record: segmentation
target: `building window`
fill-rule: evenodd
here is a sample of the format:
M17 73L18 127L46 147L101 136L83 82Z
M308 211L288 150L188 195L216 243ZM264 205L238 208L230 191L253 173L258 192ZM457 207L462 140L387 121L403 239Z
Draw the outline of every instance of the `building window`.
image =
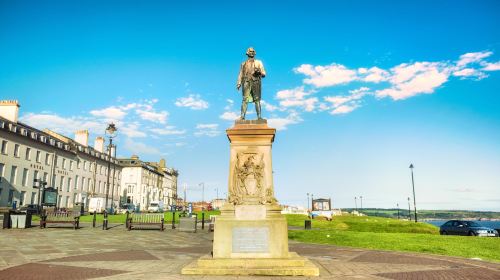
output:
M53 188L58 188L56 186L56 182L57 176L54 174L52 177L52 179L51 184Z
M47 165L51 165L50 160L50 154L47 153L45 159L45 164Z
M77 193L74 193L73 196L73 202L72 200L73 204L74 205L75 205L77 201Z
M3 163L0 163L0 184L4 176L4 172L5 166Z
M64 169L66 168L66 159L63 158L62 160L62 164L61 168Z
M72 171L73 169L73 161L70 160L69 166L69 170Z
M7 154L7 150L8 142L6 140L2 140L1 151L1 153L6 155Z
M81 162L78 158L77 163L77 169L80 169L81 167Z
M15 144L14 149L14 155L15 157L19 157L19 153L20 147L18 144Z
M87 161L84 161L83 168L85 170L87 170L88 166L86 165L88 164Z
M59 188L59 190L63 191L61 190L63 190L64 182L64 176L61 176Z
M17 174L17 166L12 166L10 178L10 182L13 186L14 185L16 184Z
M80 176L76 175L75 180L74 189L77 190L78 189L79 177Z
M69 196L66 196L65 199L65 204L64 202L65 208L68 208L69 202Z
M36 198L38 197L36 197L37 193L36 192L32 192L31 199L31 204L38 204L35 202L37 202Z
M24 168L23 170L22 185L23 186L27 186L28 176L28 169Z
M87 187L86 185L87 189L87 192L91 190L91 178L88 178L87 181Z
M9 190L8 200L8 204L11 205L12 205L14 196L14 190Z
M26 192L25 191L21 191L20 197L20 201L19 206L20 206L24 205Z
M41 152L39 151L37 151L36 156L36 162L39 163L41 162Z
M58 156L54 155L54 160L56 168L57 167L59 167L59 160Z
M33 179L34 181L34 179L38 179L39 173L39 171L35 170L34 172Z
M68 178L67 183L67 190L65 191L70 192L71 188L72 180L72 178Z
M24 159L29 161L31 157L31 150L28 146L26 149L25 157L26 158Z
M48 183L48 173L46 172L44 172L43 181L47 183Z

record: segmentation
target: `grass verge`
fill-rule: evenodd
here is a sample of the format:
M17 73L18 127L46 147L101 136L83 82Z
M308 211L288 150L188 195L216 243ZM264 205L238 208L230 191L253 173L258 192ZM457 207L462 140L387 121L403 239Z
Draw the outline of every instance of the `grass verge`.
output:
M360 248L415 252L471 258L479 258L485 260L500 262L500 238L489 238L458 236L441 236L437 227L424 223L413 223L406 221L376 217L368 217L340 216L334 218L333 222L317 220L312 221L313 230L289 230L289 239L309 243L328 244ZM300 215L287 215L287 219L290 225L303 226L306 216Z

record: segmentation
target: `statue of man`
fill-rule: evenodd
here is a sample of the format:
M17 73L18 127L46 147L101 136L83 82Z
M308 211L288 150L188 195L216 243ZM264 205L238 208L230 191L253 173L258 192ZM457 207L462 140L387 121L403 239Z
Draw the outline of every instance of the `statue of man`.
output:
M261 119L261 106L260 102L261 98L261 79L266 76L266 73L263 64L260 60L255 59L256 51L251 47L247 49L246 55L248 56L248 59L241 64L237 82L237 90L239 90L242 86L243 98L241 109L241 115L240 119L244 120L246 114L247 108L247 104L252 102L256 104L255 105L256 110L258 119Z

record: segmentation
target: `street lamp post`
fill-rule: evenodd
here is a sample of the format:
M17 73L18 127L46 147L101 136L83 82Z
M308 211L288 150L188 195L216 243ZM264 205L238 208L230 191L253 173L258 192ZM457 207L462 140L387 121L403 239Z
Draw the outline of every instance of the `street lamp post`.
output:
M357 202L357 197L354 197L355 201L355 207L356 211L358 211Z
M399 203L397 203L397 209L398 221L400 218L400 214L399 207Z
M114 195L115 189L114 191L115 183L115 176L116 162L113 166L113 174L112 183L111 206L111 212L113 215L114 211ZM114 155L116 158L116 145L114 145Z
M307 193L307 212L309 212L309 199L310 195L311 194Z
M360 196L360 211L364 210L363 209L363 206L362 201L363 203L363 198L364 197Z
M413 164L410 164L409 168L411 169L411 175L412 183L413 193L414 207L415 223L417 223L418 222L417 217L416 199L415 194L415 188L414 183L413 168L414 168Z
M202 186L202 211L204 211L204 191L205 183L203 182L198 185L201 186Z
M408 215L409 221L411 221L411 214L410 201L410 197L408 197L408 212L409 210Z
M112 140L116 135L117 128L116 128L114 123L110 123L106 129L105 132L109 139L108 152L108 156L107 177L107 184L105 202L105 208L107 212L109 194L110 176L111 158L111 154Z
M46 182L41 179L35 178L33 181L33 188L39 189L38 190L38 202L37 204L38 208L37 210L39 214L41 211L42 206L41 205L41 194L43 194L43 189L44 191L46 184L47 186L47 182Z

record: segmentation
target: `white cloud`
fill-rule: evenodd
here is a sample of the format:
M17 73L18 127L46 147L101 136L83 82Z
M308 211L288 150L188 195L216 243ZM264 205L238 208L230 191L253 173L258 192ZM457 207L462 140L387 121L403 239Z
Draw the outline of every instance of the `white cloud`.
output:
M334 63L326 66L315 66L308 64L304 64L294 69L296 73L300 73L309 77L305 79L302 81L306 84L314 85L316 87L326 87L340 84L344 84L348 83L357 79L356 75L356 71L347 68L343 65Z
M277 117L269 118L268 120L268 124L269 126L277 129L278 130L286 130L288 125L295 124L302 122L303 120L297 112L293 111L286 117Z
M165 111L157 112L153 111L152 109L148 110L136 109L136 113L141 119L162 124L165 124L167 120L169 113Z
M359 67L358 72L360 75L360 79L365 82L368 82L379 83L383 81L387 81L388 80L390 75L388 71L382 69L377 67L372 67L368 69L366 68L360 68Z
M94 110L90 111L90 114L97 117L103 117L107 119L114 120L118 120L122 119L126 116L126 112L122 109L114 106L111 106L106 108L98 110Z
M175 127L171 126L167 126L169 127L161 128L151 128L150 131L156 134L163 135L181 135L186 133L186 131L184 130L176 130Z
M195 131L194 135L198 137L203 136L213 137L217 136L221 133L218 129L218 124L197 124L196 127L197 130Z
M380 98L385 97L390 97L395 100L401 100L420 94L429 94L433 93L435 89L443 84L448 80L449 75L449 69L444 63L418 62L411 64L401 64L391 69L392 76L389 82L392 84L391 88L376 91L376 96Z
M322 110L327 110L332 109L329 113L335 115L338 114L345 114L351 112L357 108L361 107L359 100L363 98L365 95L370 94L370 89L366 87L363 87L349 91L350 95L344 96L328 96L324 97L325 101L331 104L331 106L324 104Z
M459 70L452 73L454 77L455 76L460 77L463 79L467 78L468 77L475 77L479 80L487 77L487 75L483 72L480 71L476 69L470 68L465 68L460 70Z
M138 142L128 138L125 141L125 145L124 145L127 150L134 154L140 155L144 154L153 155L157 155L161 153L161 151L156 148L151 146L144 143Z
M224 120L233 121L240 118L240 115L238 113L230 111L226 112L225 112L218 117Z
M209 103L208 102L203 100L200 95L196 94L190 94L189 96L185 97L178 98L175 103L176 106L181 107L187 107L193 110L203 110L208 108L209 107Z
M461 55L459 60L457 61L456 66L459 67L464 67L468 65L468 64L477 63L488 57L492 55L493 53L489 51L481 51L483 52L478 52L468 53Z
M136 123L125 123L118 127L119 134L120 132L130 138L143 138L147 136L147 134L143 131L141 131L145 129L143 128L142 128L140 124Z
M97 121L89 118L81 117L62 117L56 114L48 113L34 114L36 113L28 113L20 117L20 121L40 130L47 128L62 134L68 137L73 137L74 132L77 130L87 129L93 133L97 133L102 134L106 127L106 123Z
M261 100L261 104L265 110L269 112L273 112L277 110L279 110L281 109L277 106L271 104L263 100Z
M334 115L339 114L346 114L351 112L360 106L357 105L342 105L335 108L335 109L330 112L330 114Z
M484 67L480 70L487 71L499 71L500 69L500 61L493 63L489 63L485 62L481 65Z
M314 110L316 106L315 106L319 99L315 97L305 98L308 96L316 92L313 90L306 91L304 86L296 87L296 88L278 91L275 98L279 100L279 105L284 108L293 107L302 107L305 111L310 112Z

